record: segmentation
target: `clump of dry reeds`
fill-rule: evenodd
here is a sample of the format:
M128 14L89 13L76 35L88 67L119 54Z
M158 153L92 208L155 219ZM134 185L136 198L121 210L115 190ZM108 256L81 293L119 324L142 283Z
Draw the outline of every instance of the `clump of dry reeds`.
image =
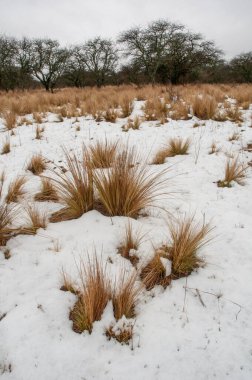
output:
M36 234L38 229L45 229L47 226L47 217L45 212L40 211L40 209L34 204L27 204L25 208L26 216L25 224L21 227L20 232L20 233L30 235L34 235Z

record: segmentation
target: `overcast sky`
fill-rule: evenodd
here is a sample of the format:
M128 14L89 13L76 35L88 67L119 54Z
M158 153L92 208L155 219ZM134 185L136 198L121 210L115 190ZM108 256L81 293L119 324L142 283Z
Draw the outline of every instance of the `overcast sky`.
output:
M191 31L200 32L208 39L215 41L218 47L223 49L227 58L231 58L234 55L252 50L252 0L0 0L0 33L14 36L19 38L23 36L34 37L48 37L57 39L63 44L81 43L87 39L97 36L116 38L119 32L136 25L145 25L149 22L160 18L164 18L174 22L180 22L186 25Z

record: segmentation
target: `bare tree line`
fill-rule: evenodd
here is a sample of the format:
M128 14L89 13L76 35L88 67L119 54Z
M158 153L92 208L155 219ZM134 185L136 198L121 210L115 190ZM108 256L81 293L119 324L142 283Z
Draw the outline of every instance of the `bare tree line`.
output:
M224 82L229 81L252 82L252 52L245 53L237 56L229 62L223 61L223 52L216 47L215 43L204 39L201 34L188 31L184 25L163 20L158 20L151 23L146 27L135 27L121 33L116 42L98 37L89 40L80 45L61 47L57 40L45 39L33 39L23 38L19 40L8 36L0 36L0 88L7 91L17 88L23 89L32 87L39 83L48 91L53 91L56 86L70 86L83 87L87 85L95 85L100 87L106 84L137 83L170 83L175 84L196 81L203 81Z

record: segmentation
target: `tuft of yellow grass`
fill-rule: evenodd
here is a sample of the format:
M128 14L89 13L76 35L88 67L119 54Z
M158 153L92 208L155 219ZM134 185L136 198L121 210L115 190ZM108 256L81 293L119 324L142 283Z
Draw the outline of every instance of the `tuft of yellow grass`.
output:
M133 318L135 315L135 309L137 302L138 298L142 288L137 282L137 272L132 272L129 276L124 269L120 273L119 280L115 281L112 291L112 301L115 320L119 320L124 316L127 318Z
M162 164L164 163L166 158L169 157L173 157L177 155L186 155L190 146L190 140L189 138L185 139L179 138L170 138L168 142L165 147L161 148L156 154L154 158L152 163L158 165L158 164Z
M170 221L168 225L170 237L170 242L167 249L169 258L172 262L172 276L174 279L189 275L194 270L204 263L204 261L198 254L201 248L207 245L213 238L209 235L213 228L208 224L202 223L202 224L194 222L194 217L186 217L180 218L175 221Z
M136 217L143 208L153 205L153 202L160 196L167 192L167 179L163 176L167 172L167 168L164 170L157 173L150 172L150 168L144 163L139 165L139 158L135 150L128 147L126 147L122 152L118 153L113 163L112 167L108 170L102 168L97 172L93 172L94 183L97 190L98 200L102 207L105 213L111 216L121 216Z
M112 325L105 329L105 334L108 339L109 340L114 339L120 343L121 344L129 345L130 341L132 341L133 337L133 330L134 326L133 324L129 322L130 323L123 322L122 326Z
M105 142L100 141L96 141L95 144L91 145L88 152L89 158L93 168L109 168L112 164L115 159L118 143L118 141L114 142L109 142L106 138Z
M92 210L94 207L94 200L93 177L92 166L87 156L83 153L83 157L81 162L79 162L78 157L74 154L72 155L64 149L67 165L67 170L64 174L62 171L58 172L54 172L54 177L51 179L57 192L59 198L59 202L65 206L62 209L52 214L50 218L50 222L58 222L64 220L69 220L77 218L88 211Z
M6 204L1 204L0 207L0 246L4 246L9 239L11 238L13 230L11 227L12 224L16 215L17 211L16 209Z
M25 193L24 189L23 188L27 181L27 178L24 176L18 176L11 182L8 188L8 190L5 201L7 202L5 203L18 202L18 198L24 195Z
M34 201L40 201L42 202L47 201L58 202L59 200L59 198L57 192L51 179L46 177L42 177L41 180L41 191L35 195L34 199L36 200Z
M78 300L74 306L70 313L70 318L73 323L73 330L78 333L81 333L86 330L90 333L92 333L93 323L100 320L107 304L111 296L111 291L110 284L106 272L106 268L97 257L95 254L93 260L89 259L86 265L82 260L78 269L81 286L79 290Z
M133 249L134 251L138 249L144 237L144 233L143 235L140 230L139 230L133 233L132 224L129 219L126 225L123 239L119 247L118 246L118 251L121 255L123 257L129 260L132 264L134 266L138 263L139 259L135 254L131 254Z
M11 149L10 142L10 136L6 136L6 137L3 143L1 151L1 154L6 154L10 153Z
M15 112L11 110L7 110L3 112L3 116L4 122L6 127L9 131L16 127L17 120L17 116Z
M248 166L244 164L240 163L238 157L234 158L228 158L227 162L226 162L224 179L217 182L218 187L230 187L232 186L232 182L236 182L240 185L244 185L245 183L245 178L246 180Z
M36 234L38 229L45 229L47 226L47 217L45 212L40 211L38 207L34 204L28 204L25 208L26 214L26 218L25 225L21 227L20 233L30 235L34 235Z
M200 95L202 96L197 95L192 98L192 108L194 116L198 117L198 118L203 120L214 119L216 113L218 108L218 105L214 97L207 95Z
M45 160L41 154L34 154L31 158L26 168L26 169L30 171L35 175L40 175L47 167Z
M147 290L151 290L152 289L157 285L161 285L165 288L169 285L171 281L171 277L166 275L166 270L163 263L162 262L161 257L167 258L165 254L159 250L157 250L154 255L154 256L142 269L140 273L140 277L143 283Z

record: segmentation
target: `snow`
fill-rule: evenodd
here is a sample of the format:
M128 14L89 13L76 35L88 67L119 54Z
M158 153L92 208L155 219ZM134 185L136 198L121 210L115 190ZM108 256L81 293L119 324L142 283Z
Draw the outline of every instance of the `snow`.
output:
M72 293L59 291L62 284L62 268L77 281L77 261L86 259L95 249L108 264L111 276L116 275L123 266L132 271L131 264L116 252L122 239L127 221L125 217L106 217L96 211L90 211L78 219L49 225L34 236L18 235L7 242L12 257L7 261L0 251L0 317L4 316L0 322L0 372L2 380L116 380L217 379L248 380L252 378L252 303L251 284L252 262L252 181L250 168L245 186L235 185L231 188L218 188L216 182L223 177L227 153L239 156L244 163L252 160L252 153L241 149L252 141L251 110L243 111L244 121L240 127L231 122L200 121L195 118L187 121L172 121L160 126L155 122L143 122L138 130L122 132L122 127L127 121L120 118L116 124L103 122L97 123L90 117L81 117L76 124L74 118L55 123L55 116L48 113L42 140L35 140L35 127L30 125L17 127L11 139L12 145L10 154L0 156L0 171L5 170L6 180L3 191L4 196L9 182L17 175L24 174L28 177L26 203L39 189L40 179L25 170L25 166L33 153L39 153L55 164L64 164L63 146L80 153L83 142L87 145L98 139L115 140L119 138L136 146L144 159L150 162L156 151L172 136L190 137L191 143L189 155L170 158L161 167L169 166L170 191L175 192L166 199L159 200L159 205L166 208L170 214L193 213L198 221L204 218L215 226L213 242L201 251L208 264L189 276L175 281L167 288L156 287L151 291L142 293L137 308L133 341L127 346L106 338L104 331L114 320L111 302L107 306L101 321L95 322L92 334L75 334L68 316L77 298ZM133 231L140 229L147 235L137 252L141 265L153 256L153 248L167 241L167 219L170 215L154 207L148 215L132 221ZM131 117L142 114L142 102L135 102L135 107ZM59 206L52 203L39 203L39 207L55 211ZM213 140L222 150L216 154L208 154ZM228 138L236 131L240 134L240 140L229 142ZM199 122L201 126L193 129L194 122ZM160 166L153 166L153 170L160 170ZM0 118L0 129L5 129ZM171 267L166 263L168 273ZM80 131L75 130L79 123Z

